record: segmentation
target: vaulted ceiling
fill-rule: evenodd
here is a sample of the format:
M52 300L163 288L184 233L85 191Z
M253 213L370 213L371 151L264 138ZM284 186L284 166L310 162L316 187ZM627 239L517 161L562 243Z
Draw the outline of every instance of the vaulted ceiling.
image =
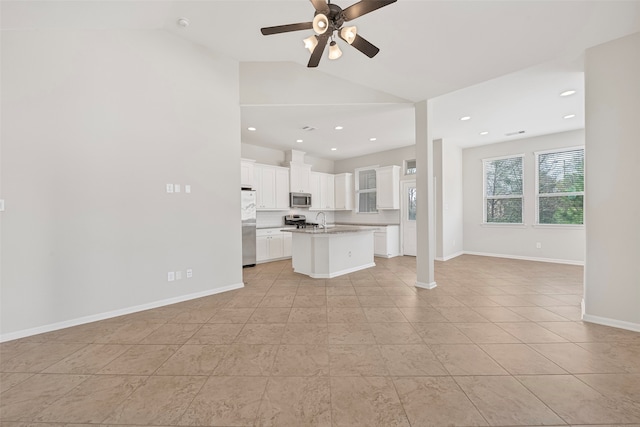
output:
M216 55L227 56L255 69L276 66L283 70L280 81L269 82L277 87L296 87L286 78L300 74L306 84L296 86L303 96L273 96L261 102L246 96L242 104L242 142L279 148L295 148L317 156L338 159L413 143L413 102L430 99L433 107L432 136L463 147L584 127L584 95L581 57L585 49L640 30L640 1L562 1L402 0L352 21L361 35L382 49L372 60L339 40L343 53L340 59L331 61L324 57L317 69L306 69L309 53L303 46L302 39L312 34L311 30L268 36L260 35L260 27L312 20L314 9L308 0L154 1L2 1L2 29L48 28L127 29L163 29L208 48ZM559 93L567 89L577 90L574 96L560 98ZM189 27L177 25L180 17L189 19ZM354 1L334 1L344 8ZM303 126L316 127L315 132L302 131ZM333 129L337 125L345 127L340 132ZM257 127L255 132L246 131L249 126ZM471 120L459 121L462 116L470 116ZM524 134L504 135L523 130Z

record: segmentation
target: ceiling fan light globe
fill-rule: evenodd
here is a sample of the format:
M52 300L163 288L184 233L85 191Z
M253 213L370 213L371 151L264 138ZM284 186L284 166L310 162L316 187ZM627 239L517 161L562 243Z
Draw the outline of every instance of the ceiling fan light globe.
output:
M341 36L345 41L351 45L354 41L356 37L357 32L357 28L354 26L350 26L352 27L346 27L342 28L340 32Z
M317 44L318 46L318 41L317 36L313 35L303 40L306 49L307 48L312 54Z
M323 34L327 31L329 24L327 16L323 14L318 14L314 17L313 22L313 30L319 35Z
M331 41L329 48L328 57L330 60L334 60L339 58L343 55L341 50L335 41Z

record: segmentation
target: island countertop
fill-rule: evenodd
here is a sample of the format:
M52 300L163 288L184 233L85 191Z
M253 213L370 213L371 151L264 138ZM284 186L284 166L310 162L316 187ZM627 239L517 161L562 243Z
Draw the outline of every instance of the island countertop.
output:
M370 232L375 231L376 228L370 226L366 227L356 226L330 226L326 228L317 228L295 229L282 229L281 231L294 233L309 234L317 235L330 234L338 234L353 233Z

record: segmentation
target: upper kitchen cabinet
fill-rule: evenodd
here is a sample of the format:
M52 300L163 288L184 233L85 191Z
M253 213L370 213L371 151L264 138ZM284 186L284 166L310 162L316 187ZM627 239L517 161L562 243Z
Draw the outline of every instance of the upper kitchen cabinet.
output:
M259 164L254 164L253 173L253 189L256 190L256 200L257 210L289 210L289 172L288 168Z
M353 174L349 173L334 174L334 199L335 203L334 206L335 210L353 210L354 202L354 193Z
M303 163L291 162L289 170L290 170L290 191L297 193L312 193L311 182L311 166Z
M310 210L335 210L335 196L334 198L335 190L334 185L335 182L334 175L325 173L315 172L311 172L310 177L311 187L312 203Z
M377 168L376 169L376 186L377 190L376 201L376 208L379 210L395 210L400 209L399 185L400 171L400 167L395 165Z
M241 159L241 188L253 188L254 184L254 166L255 160L245 159Z

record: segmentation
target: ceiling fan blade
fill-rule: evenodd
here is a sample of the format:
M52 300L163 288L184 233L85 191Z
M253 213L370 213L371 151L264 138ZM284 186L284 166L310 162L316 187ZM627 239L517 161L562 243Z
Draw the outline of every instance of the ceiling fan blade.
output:
M317 12L320 13L327 15L329 12L329 7L326 0L310 0Z
M343 10L344 21L349 21L359 17L383 7L393 3L398 0L361 0L361 1L350 6Z
M283 25L268 27L261 28L262 35L270 35L282 33L295 31L313 29L313 22L305 22L303 23L299 23Z
M312 68L318 66L323 53L327 44L327 42L330 36L329 32L327 32L318 37L318 43L313 52L311 56L307 66Z
M351 44L355 48L370 58L373 58L380 50L379 48L372 44L362 37L360 35L356 34L355 38ZM346 41L346 39L339 33L341 38Z

